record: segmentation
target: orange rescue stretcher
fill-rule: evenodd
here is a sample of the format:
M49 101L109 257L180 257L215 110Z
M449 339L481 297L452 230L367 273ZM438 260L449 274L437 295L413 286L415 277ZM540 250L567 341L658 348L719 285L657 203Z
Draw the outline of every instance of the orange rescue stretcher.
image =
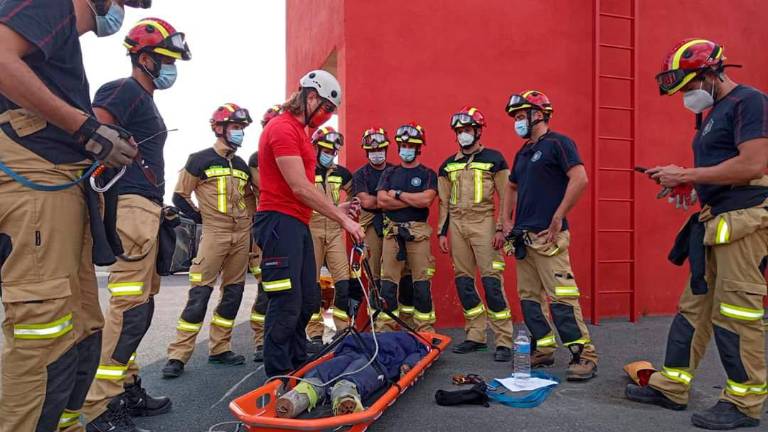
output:
M289 430L306 431L345 430L351 432L363 432L375 421L410 387L414 385L423 375L427 368L430 367L451 342L451 337L434 333L421 332L420 334L424 339L433 341L428 353L406 374L382 393L363 411L347 415L305 419L299 418L278 418L276 414L276 404L281 381L277 380L272 381L259 388L232 401L229 405L230 410L237 419L243 423L245 432L276 432ZM332 358L334 353L329 353L303 367L293 375L300 377L319 364ZM299 382L292 378L288 383L288 388L292 388ZM422 343L426 343L419 338Z

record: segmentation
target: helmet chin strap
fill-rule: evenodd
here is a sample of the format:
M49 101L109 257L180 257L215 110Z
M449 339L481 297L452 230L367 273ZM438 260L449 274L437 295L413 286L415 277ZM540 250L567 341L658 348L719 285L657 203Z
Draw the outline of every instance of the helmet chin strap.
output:
M525 137L523 138L528 139L530 139L533 131L533 127L537 124L545 120L544 119L543 117L539 119L531 121L534 109L530 108L528 110L528 131Z
M146 55L151 59L154 64L156 72L151 72L145 65L140 62L139 63L143 72L149 76L151 80L157 79L160 75L160 69L158 66L158 62L152 55L148 54Z

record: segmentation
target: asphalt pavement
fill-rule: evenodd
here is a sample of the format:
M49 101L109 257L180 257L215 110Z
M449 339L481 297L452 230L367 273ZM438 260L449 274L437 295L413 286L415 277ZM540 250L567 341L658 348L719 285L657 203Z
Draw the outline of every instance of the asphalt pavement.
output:
M687 411L674 412L651 406L633 403L624 398L624 388L629 381L621 367L629 362L646 358L658 366L663 359L666 337L671 317L646 317L634 324L623 321L603 321L600 326L589 326L594 342L600 355L598 377L586 383L569 383L564 381L564 372L568 362L568 354L565 349L558 350L556 365L547 371L561 377L563 381L543 404L533 409L519 409L493 404L488 408L477 406L441 407L434 402L434 394L437 389L454 390L459 388L451 384L451 376L458 373L475 373L489 379L510 376L512 364L493 362L493 351L459 355L447 352L429 369L418 384L407 391L371 426L370 431L443 431L447 432L514 431L678 431L697 430L690 425L691 413L714 405L725 381L725 375L712 343L694 380L691 402ZM186 276L164 277L161 293L156 297L156 308L152 327L139 348L138 357L144 387L153 395L168 395L173 401L173 410L166 415L136 420L139 426L153 431L226 432L236 431L234 420L228 409L228 401L259 386L265 379L262 364L252 362L253 340L248 320L255 293L255 281L250 276L233 335L233 351L248 355L244 366L225 367L207 364L207 325L200 334L197 348L181 377L173 380L162 379L161 371L166 359L166 347L174 336L176 321L186 300L188 285ZM453 337L455 343L461 342L464 333L459 328L440 331ZM107 305L106 277L99 276L102 305ZM208 322L216 299L214 294L209 307Z

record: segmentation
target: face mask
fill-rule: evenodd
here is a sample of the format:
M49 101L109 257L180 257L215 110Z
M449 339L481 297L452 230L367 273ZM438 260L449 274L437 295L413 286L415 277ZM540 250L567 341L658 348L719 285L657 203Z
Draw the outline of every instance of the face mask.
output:
M386 152L384 151L380 151L376 152L369 152L368 155L369 161L374 165L379 165L383 164L386 160Z
M475 142L475 138L473 134L466 132L462 132L457 135L457 139L460 146L465 148L468 147L472 146Z
M159 73L157 77L152 80L156 88L160 90L164 90L169 88L173 86L177 78L177 69L175 64L162 64Z
M96 28L95 34L99 37L104 37L112 35L118 32L121 28L123 23L125 12L123 8L115 1L113 0L110 8L105 16L99 16L89 0L89 4L95 16Z
M409 163L415 160L416 156L416 149L414 148L400 148L399 153L400 158L404 161L404 162Z
M227 139L228 143L235 147L240 147L244 139L244 131L240 129L230 129L227 133Z
M318 160L321 165L326 168L330 167L333 161L334 157L334 155L323 152L320 152Z
M519 120L515 121L515 131L518 136L522 138L526 138L528 135L529 130L528 121L527 119L522 119L524 120Z
M689 91L684 93L683 100L685 107L694 113L698 114L711 107L714 103L714 86L712 87L712 94L701 88ZM703 80L702 85L703 87Z
M321 108L314 113L314 115L310 118L308 126L311 128L318 128L328 121L332 117L333 113L330 113L325 110Z

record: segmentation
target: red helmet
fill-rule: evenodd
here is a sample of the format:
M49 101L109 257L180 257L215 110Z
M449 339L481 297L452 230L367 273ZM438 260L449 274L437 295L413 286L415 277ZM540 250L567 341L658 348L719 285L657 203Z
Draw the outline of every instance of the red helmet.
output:
M409 123L401 126L396 130L396 135L395 139L398 143L402 143L406 142L415 144L426 145L426 136L424 128L420 125L414 122Z
M266 126L269 121L278 116L282 113L282 107L279 105L273 105L265 112L262 118L261 123L262 127Z
M543 112L546 118L550 118L553 114L553 110L552 105L548 97L544 94L535 90L527 90L518 94L512 94L506 107L507 114L512 117L514 112L523 109L535 109Z
M312 141L314 145L337 151L343 146L344 142L343 135L330 126L318 128L312 135Z
M247 109L239 107L239 106L233 103L228 103L221 106L215 110L210 120L212 128L218 125L228 123L237 123L241 124L245 127L251 124L252 120Z
M142 52L149 52L180 60L189 60L191 57L191 53L185 39L184 33L179 33L167 22L158 18L145 18L137 23L128 33L124 41L124 45L128 50L130 54L138 54Z
M389 144L389 139L386 132L385 128L368 128L364 133L362 139L362 148L367 151L373 150L377 150L386 148Z
M451 127L455 129L466 126L470 126L482 128L486 126L485 116L476 107L468 106L464 106L460 111L452 115L451 120Z
M726 59L723 55L723 47L711 41L703 39L686 39L675 46L666 57L663 63L661 72L656 77L661 95L673 95L694 78L708 69L718 71L722 70L724 60Z

